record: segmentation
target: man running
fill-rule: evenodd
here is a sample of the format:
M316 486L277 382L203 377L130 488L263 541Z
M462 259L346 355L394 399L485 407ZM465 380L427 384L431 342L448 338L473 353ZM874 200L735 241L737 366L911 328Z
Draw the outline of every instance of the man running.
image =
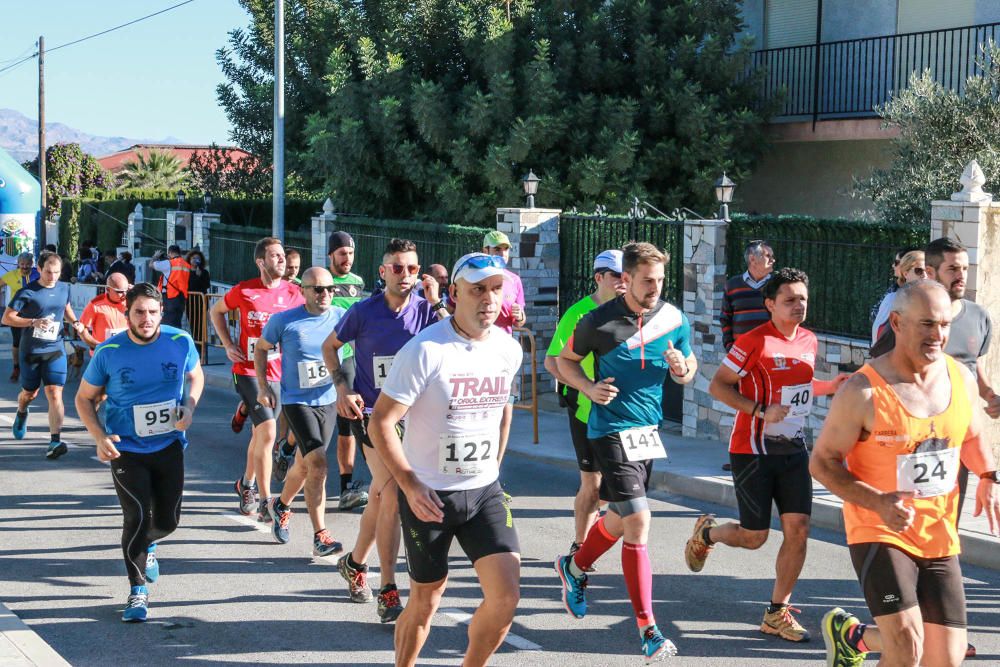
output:
M40 385L45 383L45 393L48 404L48 420L50 436L46 457L54 460L67 453L69 447L61 441L61 431L64 419L63 387L67 373L67 363L62 331L64 318L79 333L83 328L69 302L69 284L58 281L62 268L62 258L56 253L43 253L40 258L40 274L38 279L29 283L15 294L2 316L2 323L12 328L22 329L19 349L21 373L17 412L12 427L14 439L23 439L26 433L29 405L37 396Z
M827 649L827 665L861 665L867 651L882 651L880 665L960 665L967 649L966 606L959 556L961 548L956 524L958 508L957 479L961 462L980 477L976 500L976 516L985 511L992 534L998 534L1000 507L996 467L990 444L981 438L981 427L974 404L979 391L974 374L945 352L954 313L947 289L927 279L899 287L889 320L896 339L894 350L865 364L834 398L810 462L810 471L830 492L842 498L847 541L862 591L877 626L867 625L838 607L824 615L822 629Z
M212 307L210 314L213 325L232 365L235 388L243 406L248 407L253 427L243 476L235 482L235 490L240 499L239 511L245 516L256 512L259 521L271 521L267 505L269 500L272 463L272 449L276 435L276 414L280 407L259 404L255 369L253 360L255 347L268 320L272 315L301 305L303 301L301 289L282 279L285 269L284 249L280 241L273 237L265 237L256 244L254 254L260 277L240 282ZM267 363L267 379L275 396L279 395L278 381L281 375L280 352L272 350ZM233 309L240 312L239 345L233 344L225 317Z
M738 337L715 374L709 388L711 396L738 411L729 444L732 472L739 511L739 521L718 525L711 513L699 517L685 548L685 559L690 570L700 572L715 543L752 550L762 547L769 535L772 502L777 505L784 539L775 564L776 575L771 598L760 626L761 632L794 642L808 642L810 635L793 616L790 598L805 561L811 515L812 483L804 429L815 395L830 395L849 377L843 373L832 381L819 381L813 376L818 346L815 334L801 326L806 317L808 301L808 276L798 269L784 268L774 273L763 287L763 305L771 316L769 321Z
M9 272L2 277L7 289L7 300L9 304L16 292L31 282L37 280L40 276L38 269L34 265L34 256L29 252L25 252L18 255L16 269ZM19 343L23 328L11 327L12 341L12 354L13 366L10 381L17 382L20 374Z
M663 384L667 376L682 385L693 381L698 367L690 346L690 326L684 313L660 299L668 256L649 243L629 243L623 250L625 293L591 311L580 320L573 335L558 359L558 369L565 381L593 402L588 424L588 436L607 495L608 511L594 523L577 553L556 558L555 566L563 585L563 602L569 614L582 619L588 611L585 590L588 582L586 571L624 536L621 554L623 573L641 639L643 656L648 663L676 654L676 646L658 630L652 610L652 571L646 546L651 516L646 495L654 458L666 456L657 428L662 415ZM588 379L580 363L591 353L595 361L595 380Z
M105 293L98 295L87 304L80 318L84 328L80 332L80 338L90 347L92 355L95 348L109 338L128 329L128 321L126 313L126 297L129 287L126 276L121 273L112 273L107 277Z
M337 392L337 412L349 422L356 438L365 448L366 460L373 476L367 505L364 510L355 547L337 562L340 573L348 583L352 602L369 602L373 595L367 583L367 561L373 546L377 546L380 565L381 590L378 595L378 616L383 623L395 621L402 609L395 581L395 570L399 547L399 513L396 495L397 487L380 456L375 452L368 431L370 413L381 391L396 354L412 337L437 320L443 310L437 292L437 283L429 278L423 282L429 299L420 298L414 291L420 271L416 246L412 241L394 238L388 244L379 273L386 283L385 289L356 304L345 315L323 345L324 359L333 376ZM341 371L337 353L347 343L354 347L355 379L351 385Z
M293 499L304 487L306 506L314 529L313 554L317 559L342 552L342 545L333 539L325 525L325 513L327 466L326 451L336 425L336 391L322 356L322 345L344 314L344 309L331 306L332 277L325 267L313 267L306 271L301 282L305 304L274 315L269 319L257 344L254 357L259 403L275 410L280 403L267 380L268 353L279 347L282 351L281 393L280 402L282 415L286 418L297 445L296 463L289 471L281 494L272 500L268 509L273 520L272 531L276 541L284 545L290 538L289 524Z
M371 417L370 432L381 461L399 485L399 504L411 584L410 602L400 616L395 633L396 667L415 665L447 583L449 547L456 537L475 569L484 598L471 619L463 664L468 667L484 666L508 633L519 600L520 546L510 509L497 478L506 443L502 422L514 378L523 360L520 345L493 325L501 308L505 276L501 260L477 252L460 258L453 269L452 288L455 316L421 331L396 354ZM408 426L401 442L396 426L406 414Z
M597 517L600 500L601 475L587 435L587 425L591 409L590 400L576 389L569 386L559 373L557 358L569 341L580 319L586 314L612 299L625 293L626 288L622 276L622 250L605 250L595 258L593 266L596 290L571 306L560 319L543 365L561 384L561 395L568 409L569 429L580 472L580 485L574 502L575 538L569 550L569 556L576 553ZM590 380L594 380L594 359L591 353L580 362L586 376Z
M126 622L144 622L148 616L148 584L156 581L160 571L155 544L178 528L184 479L184 450L188 443L185 432L190 426L205 383L197 349L189 333L161 324L162 310L161 293L150 283L139 283L127 293L128 329L99 345L81 381L75 402L78 414L96 444L98 459L111 463L112 476L123 513L122 547L130 588L122 619ZM106 427L97 416L97 406L106 396Z

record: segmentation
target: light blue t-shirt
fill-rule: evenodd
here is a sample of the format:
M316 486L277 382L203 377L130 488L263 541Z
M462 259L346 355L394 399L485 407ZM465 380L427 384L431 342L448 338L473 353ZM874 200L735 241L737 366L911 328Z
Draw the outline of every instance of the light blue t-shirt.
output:
M151 343L140 345L132 341L127 331L115 335L97 347L83 377L89 384L105 388L107 395L105 424L107 432L119 436L120 442L115 445L121 451L146 454L162 450L177 440L186 448L187 440L184 432L173 428L176 417L175 407L183 404L185 376L199 364L199 355L190 334L176 328L161 324L159 337Z
M312 406L327 405L336 402L336 390L323 359L322 345L346 312L343 308L332 306L324 313L316 315L309 314L304 305L271 315L263 330L261 337L270 344L281 347L281 403L303 404Z

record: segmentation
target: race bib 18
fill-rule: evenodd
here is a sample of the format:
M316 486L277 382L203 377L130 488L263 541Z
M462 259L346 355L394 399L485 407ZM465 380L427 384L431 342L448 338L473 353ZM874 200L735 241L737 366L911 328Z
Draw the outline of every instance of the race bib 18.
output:
M384 384L392 365L394 357L393 355L386 355L382 356L372 356L374 385L377 389L381 389Z
M808 416L811 411L812 405L812 382L793 386L784 386L781 390L781 404L789 408L788 417L796 418Z
M652 426L635 428L620 432L619 435L627 460L631 462L636 462L667 457L657 427Z
M486 434L457 435L449 434L441 435L439 443L439 469L443 474L469 476L478 475L497 469L496 453L498 434Z
M941 450L897 455L897 491L913 491L919 497L932 497L947 493L955 488L960 463L959 448L955 447Z
M297 365L299 384L299 389L308 389L328 385L332 383L332 378L325 364L321 361L300 361Z
M144 437L163 434L176 430L176 400L170 400L157 403L133 406L134 429L137 436Z

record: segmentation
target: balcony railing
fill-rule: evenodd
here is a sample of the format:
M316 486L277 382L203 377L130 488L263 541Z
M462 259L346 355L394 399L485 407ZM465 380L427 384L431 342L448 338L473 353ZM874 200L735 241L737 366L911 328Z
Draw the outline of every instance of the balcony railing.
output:
M783 105L776 115L780 117L874 117L876 107L889 101L893 95L908 87L911 74L929 69L936 81L946 88L961 93L969 76L983 73L979 63L983 55L982 46L997 38L1000 22L958 28L900 34L757 51L752 54L751 68L765 71L762 89L763 99L771 99L784 92Z

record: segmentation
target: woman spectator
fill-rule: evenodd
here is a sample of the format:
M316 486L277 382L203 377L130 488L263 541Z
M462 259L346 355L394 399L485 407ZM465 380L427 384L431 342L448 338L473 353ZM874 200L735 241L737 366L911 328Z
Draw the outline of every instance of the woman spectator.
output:
M923 250L911 250L901 257L896 270L897 275L896 282L897 288L909 282L925 279L925 256ZM888 328L888 318L897 292L894 290L887 293L880 304L872 326L872 347Z
M189 279L189 293L187 303L187 314L191 328L191 332L197 342L202 341L206 320L205 308L206 302L203 295L208 293L210 289L211 279L204 254L199 249L193 249L186 254L185 259L192 267Z

